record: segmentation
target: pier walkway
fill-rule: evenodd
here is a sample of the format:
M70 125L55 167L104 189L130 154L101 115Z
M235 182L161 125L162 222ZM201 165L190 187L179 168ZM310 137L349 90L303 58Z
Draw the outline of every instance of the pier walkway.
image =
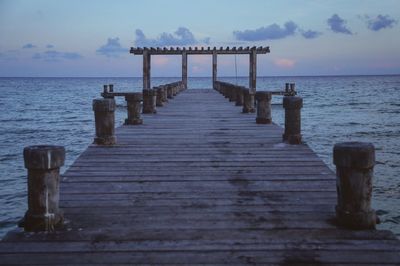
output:
M60 192L60 204L67 222L65 228L55 233L25 233L20 229L10 233L0 245L0 264L53 264L57 265L102 264L128 264L132 265L156 263L183 264L274 264L278 265L297 264L368 264L373 265L400 264L400 243L391 232L375 230L354 231L337 228L334 223L336 198L336 186L335 175L307 145L290 145L282 143L282 128L274 124L266 125L255 124L255 114L241 114L241 109L228 102L219 93L211 90L185 90L164 107L158 108L158 114L143 115L144 124L136 126L122 126L116 129L117 145L110 147L91 145L81 155L62 177Z

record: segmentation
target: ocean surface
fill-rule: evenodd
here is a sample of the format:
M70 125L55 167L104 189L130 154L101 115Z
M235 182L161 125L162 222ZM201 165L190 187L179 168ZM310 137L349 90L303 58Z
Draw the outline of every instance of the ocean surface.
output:
M345 141L361 141L372 142L376 148L377 163L375 170L373 196L373 207L379 215L382 222L377 228L393 230L400 238L400 76L331 76L327 77L258 77L257 90L272 90L283 89L285 82L295 82L297 90L304 100L304 106L302 110L302 131L304 139L329 166L334 169L332 162L332 148L335 143ZM92 99L99 97L103 84L114 84L115 91L141 91L142 78L0 78L0 239L8 231L15 227L27 209L27 200L26 169L24 169L22 151L25 146L40 144L54 144L66 146L66 165L61 169L62 173L92 141L94 133L94 121L92 107ZM211 88L211 78L189 78L189 89ZM126 115L124 99L117 98L116 123L121 125ZM274 122L282 125L284 117L283 108L279 105L274 105L272 114ZM221 80L248 86L248 78L219 78ZM152 78L152 86L178 80L178 78ZM280 103L283 99L278 96L273 98L273 103Z

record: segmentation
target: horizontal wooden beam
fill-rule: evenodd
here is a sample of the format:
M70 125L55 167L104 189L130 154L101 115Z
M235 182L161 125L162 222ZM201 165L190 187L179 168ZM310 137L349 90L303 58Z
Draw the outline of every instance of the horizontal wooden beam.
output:
M265 54L271 52L268 46L264 47L260 46L261 47L252 46L254 47L225 47L227 48L221 47L220 48L214 47L179 47L162 47L164 48L156 47L131 47L130 53L136 55L142 55L145 50L148 54L155 55L179 55L184 53L189 54L211 54L215 53L220 54L249 54L255 51L258 54Z

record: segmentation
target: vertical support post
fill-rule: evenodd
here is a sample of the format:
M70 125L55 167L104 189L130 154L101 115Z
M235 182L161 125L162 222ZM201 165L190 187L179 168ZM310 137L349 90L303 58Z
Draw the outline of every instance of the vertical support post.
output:
M145 114L153 113L157 113L156 108L156 97L157 93L156 92L154 89L143 89L143 102L142 113L147 113Z
M24 162L25 166L28 170L28 209L23 220L20 225L23 226L25 231L54 231L56 227L62 225L63 221L63 214L59 207L59 187L60 177L59 173L60 167L64 165L65 157L65 150L63 146L42 145L37 146L24 147Z
M188 74L187 73L187 54L186 52L182 52L182 82L185 90L186 89L187 89Z
M257 56L256 49L254 48L252 48L250 53L249 70L249 87L251 91L255 92L256 88L257 70Z
M244 97L243 94L243 87L239 86L235 86L236 94L236 101L235 105L238 106L243 106Z
M143 100L143 96L142 93L130 93L124 96L127 103L127 119L125 119L125 125L138 125L143 123L143 121L140 114L141 112L141 101Z
M256 123L259 124L269 124L272 122L271 111L271 98L272 94L270 92L264 91L260 91L256 92L255 97L257 101L257 112Z
M150 89L151 83L150 85L151 75L151 56L148 50L146 48L143 52L143 89Z
M213 88L215 88L215 83L217 80L217 52L214 50L212 54L212 74Z
M156 100L156 105L157 107L161 107L165 105L163 103L164 91L164 87L162 86L160 86L156 88L157 93Z
M378 220L375 212L371 207L373 168L375 164L375 149L372 143L356 142L343 142L335 145L333 151L333 160L336 167L336 178L338 201L336 208L336 216L339 224L351 229L374 229Z
M283 106L285 110L285 125L283 137L283 141L288 141L289 144L300 144L302 139L301 132L301 109L303 105L303 100L301 97L293 96L284 96L283 101Z
M114 99L107 98L103 99L93 99L93 109L95 117L96 136L94 139L94 144L105 145L112 145L116 143L116 139L114 134L115 130L115 111L116 105Z
M253 113L255 112L254 103L254 94L251 93L249 89L245 88L243 88L243 97L244 101L243 102L243 106L242 113Z

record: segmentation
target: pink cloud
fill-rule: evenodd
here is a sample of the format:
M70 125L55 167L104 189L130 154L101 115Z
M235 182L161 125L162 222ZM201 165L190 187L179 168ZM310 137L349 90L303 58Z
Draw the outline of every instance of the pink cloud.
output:
M293 68L296 62L296 61L290 59L280 58L281 59L276 59L274 62L275 65L282 68Z

